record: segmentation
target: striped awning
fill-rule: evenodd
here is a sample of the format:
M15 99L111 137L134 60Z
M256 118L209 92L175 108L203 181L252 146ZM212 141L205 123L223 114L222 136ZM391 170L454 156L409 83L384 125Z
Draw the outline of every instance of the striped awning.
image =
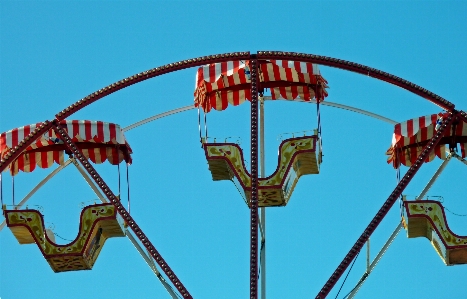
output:
M132 151L119 125L100 121L76 120L62 120L59 124L65 130L87 158L97 164L107 161L112 164L118 164L124 160L128 163L132 162L131 155ZM42 168L49 168L54 162L61 165L64 164L64 153L68 152L62 140L55 133L51 128L48 132L41 136L24 151L9 167L11 174L16 175L20 170L24 172L31 172L38 166ZM5 132L0 135L0 156L3 158L11 149L15 147L31 132L43 123L38 123L21 127Z
M206 65L199 68L197 73L194 97L195 107L201 106L206 113L213 109L221 111L226 109L229 104L236 106L251 98L250 70L249 61L228 61L224 62ZM321 76L318 65L304 62L280 60L259 60L259 91L269 88L271 92L271 96L272 100L281 99L294 100L298 98L305 101L309 101L314 98L321 102L328 95L326 90L327 86L327 81Z
M437 124L440 124L444 115L440 113L420 117L408 120L404 122L395 125L392 143L391 147L385 152L389 156L387 160L388 164L392 163L394 168L398 168L402 164L410 167L416 160L424 147L435 134L437 129ZM437 156L442 159L446 159L446 149L451 145L460 152L461 157L466 157L467 139L467 124L461 120L456 120L451 126L447 127L441 140L424 162L430 162Z

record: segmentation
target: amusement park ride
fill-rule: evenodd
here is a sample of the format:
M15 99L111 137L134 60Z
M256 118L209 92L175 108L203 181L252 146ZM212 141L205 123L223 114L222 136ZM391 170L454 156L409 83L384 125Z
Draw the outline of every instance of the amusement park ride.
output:
M454 158L467 165L466 157L467 139L467 116L465 112L456 110L454 104L413 83L373 68L338 59L310 54L270 51L260 51L255 54L240 52L206 56L172 63L133 75L103 88L81 99L55 115L54 119L13 129L0 135L0 174L9 171L11 176L34 171L36 167L49 168L55 163L60 165L19 203L10 208L2 201L4 220L0 227L7 226L20 244L36 244L54 272L59 272L92 269L106 240L113 237L128 237L173 298L193 298L189 292L121 202L119 197L107 184L92 165L107 162L118 166L124 161L128 166L132 161L132 150L119 125L100 121L70 120L72 114L106 96L126 87L157 76L192 67L198 67L194 97L194 106L181 108L177 112L198 108L200 139L213 180L229 180L233 182L250 210L250 299L265 298L265 270L258 277L258 265L264 263L265 221L266 208L287 205L301 176L309 174L319 174L322 161L320 106L325 105L356 111L355 108L327 102L327 82L321 74L318 65L334 67L369 76L400 87L420 96L443 109L440 113L416 118L400 123L396 123L377 115L364 111L360 112L395 124L392 146L387 150L388 162L397 170L403 165L410 167L382 206L319 292L315 298L325 298L355 258L396 201L403 197L404 216L402 220L348 297L353 298L402 227L406 230L409 238L424 237L429 239L445 265L467 264L467 236L456 235L448 226L441 202L425 199L426 193L450 160ZM62 168L73 163L102 202L87 206L82 210L78 235L70 244L56 245L53 232L45 228L44 217L40 211L21 207L35 192ZM302 101L316 103L318 114L317 128L312 134L283 140L279 147L277 169L267 178L264 169L263 103L267 100ZM205 116L212 110L225 110L229 105L236 106L249 101L251 106L250 141L250 169L246 168L244 153L239 144L224 142L209 142L207 132L201 131L201 113ZM437 158L445 160L416 200L406 200L402 193L422 165ZM131 126L127 130L158 118L157 116Z

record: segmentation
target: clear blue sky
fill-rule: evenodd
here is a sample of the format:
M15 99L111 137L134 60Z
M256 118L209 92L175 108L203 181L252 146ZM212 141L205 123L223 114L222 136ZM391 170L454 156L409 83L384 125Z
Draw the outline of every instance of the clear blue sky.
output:
M87 1L4 1L0 5L0 132L53 118L56 113L75 101L115 81L157 66L197 56L236 51L281 50L325 55L348 60L380 69L416 83L452 101L460 109L467 110L465 91L467 60L467 3L462 1L302 1L277 2ZM231 182L213 182L198 140L197 112L193 110L145 125L125 134L133 150L134 163L130 167L131 213L165 259L195 298L249 298L249 211ZM385 151L391 143L392 125L346 111L322 107L322 120L325 158L319 175L305 176L299 181L288 207L267 210L267 298L314 298L396 185L396 173L386 162ZM35 245L19 245L8 228L0 231L0 297L4 299L25 298L171 298L126 238L108 239L92 271L54 274ZM466 298L467 266L446 267L426 239L408 239L402 231L360 291L357 298ZM192 103L196 69L190 69L147 81L118 92L80 111L72 118L115 122L124 127L144 118ZM398 121L439 112L439 108L406 91L371 78L323 66L321 72L330 84L328 101L359 107ZM46 222L53 223L57 234L67 239L75 239L82 202L88 204L97 198L71 165L60 173L30 200L29 206L42 205ZM313 104L267 102L266 107L266 173L272 173L276 166L279 134L316 128L316 113ZM445 206L459 214L467 214L467 166L453 160L429 194L443 196ZM240 136L242 148L249 148L249 106L244 105L208 115L209 133L215 137ZM400 220L397 203L371 238L372 259ZM48 173L49 169L15 176L16 200L21 199ZM442 161L436 160L423 166L405 193L413 197L418 194ZM363 253L358 259L339 297L348 293L364 272L366 261ZM451 229L459 235L467 235L467 218L447 213ZM115 192L118 184L116 167L105 164L97 168ZM11 204L11 176L4 175L4 201ZM341 280L328 298L335 298Z

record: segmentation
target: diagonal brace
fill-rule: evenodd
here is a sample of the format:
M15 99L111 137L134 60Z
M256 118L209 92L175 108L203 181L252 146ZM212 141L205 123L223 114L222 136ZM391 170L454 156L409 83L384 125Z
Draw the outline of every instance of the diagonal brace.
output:
M58 126L58 121L54 119L52 126L57 135L59 135L64 142L65 146L72 152L77 160L82 164L84 168L106 196L110 202L114 205L119 213L147 250L159 265L164 272L171 281L183 298L193 299L191 295L159 253L157 250L131 216L117 198L81 151L71 139L67 132L65 130Z

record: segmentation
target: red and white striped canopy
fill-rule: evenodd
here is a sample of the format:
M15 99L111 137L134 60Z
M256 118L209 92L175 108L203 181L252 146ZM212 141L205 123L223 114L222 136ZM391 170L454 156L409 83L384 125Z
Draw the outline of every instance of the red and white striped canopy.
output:
M437 128L437 123L441 123L444 114L440 113L420 117L396 124L394 131L392 144L386 153L389 156L387 162L392 163L394 168L398 168L402 164L406 166L411 166L416 160L424 147L431 138L435 135ZM427 158L425 162L430 162L437 156L442 159L446 159L446 145L453 144L459 144L460 148L460 155L466 158L467 138L467 123L460 120L454 122L452 125L446 128L444 135L439 143Z
M62 120L59 124L65 130L87 158L97 164L107 161L112 164L118 164L124 160L128 163L132 162L131 155L132 151L119 125L100 121L76 120ZM38 166L42 168L49 168L54 162L61 165L64 164L64 154L66 148L58 136L56 136L55 131L51 129L45 134L41 136L22 153L9 167L12 175L16 175L20 170L24 172L32 172ZM0 156L3 158L10 150L16 146L31 132L43 123L38 123L21 127L5 132L0 135Z
M225 62L206 65L199 68L197 74L194 96L195 107L201 106L205 112L209 112L213 108L220 111L226 109L229 104L236 106L251 98L250 83L250 70L249 61L229 61ZM326 90L327 86L327 81L321 76L318 65L304 62L280 60L259 61L259 77L260 81L259 88L261 92L268 87L271 91L271 99L282 99L293 100L300 98L305 101L309 101L314 98L321 102L328 95Z

